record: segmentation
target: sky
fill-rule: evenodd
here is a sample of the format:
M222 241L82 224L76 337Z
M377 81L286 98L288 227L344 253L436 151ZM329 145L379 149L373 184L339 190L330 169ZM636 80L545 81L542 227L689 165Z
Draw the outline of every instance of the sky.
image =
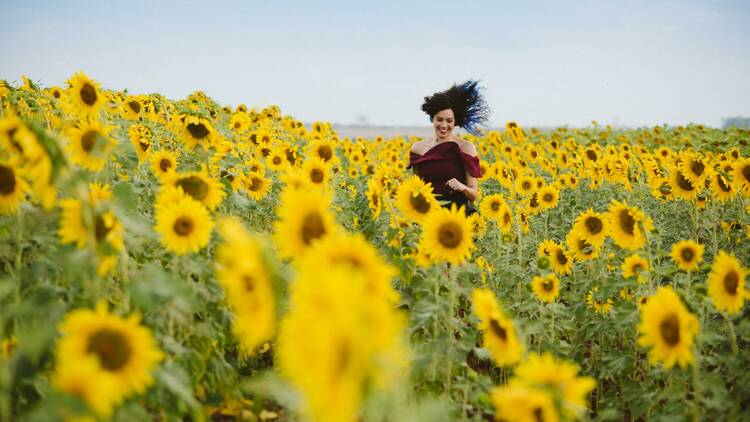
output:
M429 118L419 109L425 96L469 79L478 79L492 112L489 126L502 126L511 119L525 126L587 126L591 121L622 126L680 125L695 122L717 127L725 117L750 115L750 1L735 1L452 1L319 1L85 1L1 0L0 35L0 79L18 82L23 74L45 86L60 85L80 69L107 89L126 89L132 93L159 93L178 100L200 89L222 105L280 106L283 112L303 121L402 126L429 126Z

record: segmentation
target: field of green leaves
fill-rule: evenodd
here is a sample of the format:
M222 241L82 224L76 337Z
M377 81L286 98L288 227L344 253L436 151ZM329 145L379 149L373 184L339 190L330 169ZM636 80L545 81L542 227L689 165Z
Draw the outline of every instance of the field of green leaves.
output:
M79 71L62 87L43 87L25 78L20 84L0 83L0 420L393 421L750 420L750 314L746 281L750 259L750 130L719 130L698 125L618 130L593 123L590 127L539 132L509 121L504 130L463 136L477 147L482 171L474 216L439 206L430 188L406 168L413 137L340 138L329 122L302 123L275 107L222 106L199 90L183 100L111 90Z

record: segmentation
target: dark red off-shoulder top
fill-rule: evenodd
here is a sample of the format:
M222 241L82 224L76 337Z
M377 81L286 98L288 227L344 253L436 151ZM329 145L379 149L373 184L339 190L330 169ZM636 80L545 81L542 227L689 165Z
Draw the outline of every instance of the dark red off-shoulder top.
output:
M482 176L478 157L464 153L456 142L448 141L436 145L421 155L410 151L410 158L408 168L413 167L417 175L427 183L431 183L435 194L450 196L463 195L459 192L453 192L445 183L453 177L466 185L466 173L477 178Z

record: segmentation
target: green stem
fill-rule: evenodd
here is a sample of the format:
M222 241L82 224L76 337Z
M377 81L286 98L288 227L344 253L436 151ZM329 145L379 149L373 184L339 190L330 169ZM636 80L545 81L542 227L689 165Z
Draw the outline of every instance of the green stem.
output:
M730 319L726 313L722 312L722 316L724 317L726 323L728 335L729 335L731 349L734 356L737 356L738 352L738 346L735 332L733 324Z

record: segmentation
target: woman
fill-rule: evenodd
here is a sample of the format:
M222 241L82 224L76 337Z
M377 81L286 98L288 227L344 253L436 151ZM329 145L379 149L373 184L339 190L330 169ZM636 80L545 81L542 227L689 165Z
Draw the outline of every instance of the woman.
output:
M438 92L425 99L422 110L430 116L434 129L434 136L412 144L409 165L422 180L432 185L434 194L442 206L449 207L453 204L463 206L468 216L477 211L471 204L478 196L477 180L481 175L476 147L470 142L454 135L452 131L455 126L459 126L471 133L477 134L476 125L487 120L489 110L479 92L477 82L471 80L459 85L455 85L446 91Z

